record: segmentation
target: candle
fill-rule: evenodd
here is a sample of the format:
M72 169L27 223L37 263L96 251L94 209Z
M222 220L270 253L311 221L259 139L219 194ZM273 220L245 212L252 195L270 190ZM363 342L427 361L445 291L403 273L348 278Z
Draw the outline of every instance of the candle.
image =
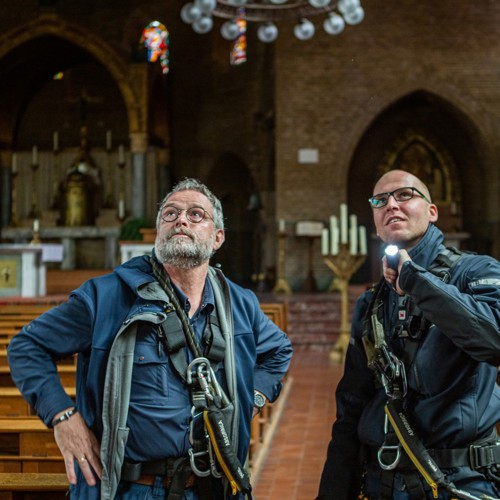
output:
M338 227L338 220L336 216L331 216L330 219L330 235L331 239L330 244L330 253L334 255L338 254L338 238L339 234Z
M279 222L279 231L280 233L284 233L285 231L285 221L284 219L280 219Z
M341 204L340 205L340 235L341 243L344 244L348 242L348 213L347 204L343 203Z
M357 216L355 215L350 215L350 226L349 233L350 253L355 256L358 252L357 251L358 234L357 223Z
M17 153L13 153L12 156L12 174L17 174L18 171L17 166Z
M124 219L125 217L125 203L123 199L121 199L119 200L118 209L118 213L119 219Z
M359 227L359 242L360 254L363 255L367 255L367 240L366 227L361 225Z
M107 130L106 135L106 148L109 152L112 148L112 134L111 130Z
M58 152L59 148L59 138L58 131L54 131L53 136L53 148L54 152Z
M32 163L33 165L37 165L38 163L38 148L37 146L33 146L32 153Z
M331 253L334 255L338 255L339 251L339 227L335 227L332 235L331 248Z
M123 164L125 163L124 154L124 148L123 144L120 144L118 152L119 153L119 157L118 158L119 164Z
M34 219L33 224L33 231L34 233L38 233L39 231L39 221L38 219Z
M329 251L329 230L325 228L322 229L321 238L321 254L323 255L327 255Z

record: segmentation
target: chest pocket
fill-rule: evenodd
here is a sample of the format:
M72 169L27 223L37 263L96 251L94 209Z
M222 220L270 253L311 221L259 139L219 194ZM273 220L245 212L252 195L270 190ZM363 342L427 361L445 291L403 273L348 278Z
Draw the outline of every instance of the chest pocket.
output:
M168 359L158 341L155 342L143 340L136 342L132 375L131 396L131 402L157 404L162 400L165 401L169 394L169 379L173 376Z

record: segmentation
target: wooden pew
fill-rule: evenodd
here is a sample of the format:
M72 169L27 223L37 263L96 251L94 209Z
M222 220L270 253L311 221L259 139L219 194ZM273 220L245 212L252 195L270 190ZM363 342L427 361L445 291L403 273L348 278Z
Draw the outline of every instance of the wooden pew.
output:
M25 417L33 415L32 409L22 396L17 387L0 387L0 416L7 417ZM74 399L76 396L76 391L75 387L66 387L65 389L69 396Z
M74 387L76 384L76 366L74 362L69 363L69 359L68 362L64 364L59 363L57 368L59 376L64 387ZM0 366L0 387L14 387L14 383L12 380L10 373L10 368L7 366Z
M0 500L66 500L69 484L65 473L0 473Z

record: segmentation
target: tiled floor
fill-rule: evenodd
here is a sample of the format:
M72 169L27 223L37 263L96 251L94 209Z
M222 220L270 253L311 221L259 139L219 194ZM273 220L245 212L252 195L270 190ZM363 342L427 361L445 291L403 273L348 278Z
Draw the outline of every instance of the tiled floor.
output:
M331 430L331 426L335 416L335 408L334 391L343 371L343 365L331 362L328 352L303 351L295 353L289 373L292 379L292 385L282 411L280 420L254 483L254 500L313 500L316 495Z

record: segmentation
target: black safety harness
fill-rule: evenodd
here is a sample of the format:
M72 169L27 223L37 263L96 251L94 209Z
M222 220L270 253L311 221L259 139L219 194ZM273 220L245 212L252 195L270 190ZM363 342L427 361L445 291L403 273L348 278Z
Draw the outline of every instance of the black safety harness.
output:
M393 341L389 346L383 326L384 299L390 288L384 278L372 290L372 299L363 322L363 342L368 362L368 367L374 371L377 384L383 386L386 396L384 429L385 439L381 447L372 451L382 471L380 499L392 499L393 478L396 472L400 472L404 477L411 499L420 500L426 497L421 478L431 487L434 498L438 498L438 489L442 488L458 498L474 500L493 500L488 495L478 497L456 488L446 477L441 468L468 466L475 470L479 470L491 480L500 482L500 445L495 432L491 437L472 444L468 448L458 449L427 450L419 439L405 413L407 402L408 388L406 373L410 368L422 339L426 334L430 325L409 296L400 296L398 304L398 320L392 337ZM453 248L447 248L435 259L429 270L446 282L450 279L452 270L464 253Z
M158 327L158 337L169 357L177 374L189 388L192 402L190 430L191 447L187 456L176 459L166 459L164 467L157 467L157 463L133 464L125 461L122 471L122 480L136 480L143 474L152 474L156 472L144 472L150 469L171 478L167 500L180 500L183 496L189 475L193 473L197 476L196 483L200 500L212 499L214 490L213 479L226 478L233 496L240 492L246 494L247 498L252 499L250 480L247 471L238 460L235 447L231 438L231 424L234 412L234 406L222 389L215 375L226 354L226 344L215 309L210 313L200 346L195 333L184 310L182 309L168 277L162 266L152 257L151 262L155 276L171 301L165 307L166 319ZM186 348L191 351L193 359L188 363ZM138 466L134 472L134 465Z

